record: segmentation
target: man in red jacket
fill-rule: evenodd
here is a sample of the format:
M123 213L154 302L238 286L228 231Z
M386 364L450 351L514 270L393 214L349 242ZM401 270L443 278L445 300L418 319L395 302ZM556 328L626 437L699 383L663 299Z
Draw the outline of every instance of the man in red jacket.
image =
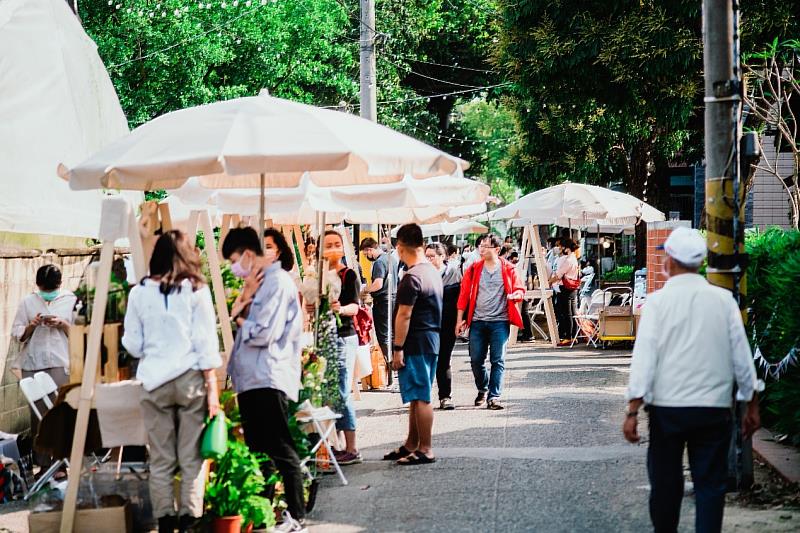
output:
M488 408L494 410L504 409L498 400L501 395L505 353L511 325L522 327L522 319L516 304L524 298L525 288L513 264L497 256L503 243L496 235L488 234L479 245L480 259L471 265L464 273L457 305L458 311L456 334L460 335L469 326L469 350L472 369L478 391L474 404L479 407L486 401ZM487 371L485 365L487 351L490 357L491 375Z

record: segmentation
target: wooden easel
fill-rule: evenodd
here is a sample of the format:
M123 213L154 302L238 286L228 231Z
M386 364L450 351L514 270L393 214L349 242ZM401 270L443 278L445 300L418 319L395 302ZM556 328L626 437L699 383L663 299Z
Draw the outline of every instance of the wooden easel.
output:
M544 309L551 343L552 347L556 347L560 341L555 316L552 297L553 293L549 281L539 233L539 226L524 226L521 250L521 259L517 266L518 272L523 280L527 277L521 275L528 272L531 254L533 256L539 281L539 295L544 301ZM508 345L516 344L517 328L512 326Z

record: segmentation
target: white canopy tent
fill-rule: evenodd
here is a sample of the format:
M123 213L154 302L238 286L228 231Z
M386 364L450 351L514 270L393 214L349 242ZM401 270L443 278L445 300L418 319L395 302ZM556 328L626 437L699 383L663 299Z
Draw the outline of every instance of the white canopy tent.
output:
M79 21L62 0L3 0L0 4L0 141L0 180L4 191L0 199L0 231L78 237L98 237L102 201L106 194L100 189L71 193L68 183L55 179L58 163L76 164L100 148L128 133L127 122L112 84L92 40L85 34ZM141 194L128 193L134 198L141 198Z

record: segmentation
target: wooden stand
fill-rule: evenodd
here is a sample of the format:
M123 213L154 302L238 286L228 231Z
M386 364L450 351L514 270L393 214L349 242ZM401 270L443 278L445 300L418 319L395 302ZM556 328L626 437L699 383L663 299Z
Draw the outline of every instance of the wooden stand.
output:
M119 369L118 365L119 351L120 331L122 324L117 323L103 325L102 344L106 348L107 360L106 364L101 366L101 358L98 356L95 383L111 383L119 381ZM69 379L70 384L80 383L84 372L84 359L86 355L85 345L89 327L80 325L70 326L69 337L70 370Z
M521 259L517 266L518 272L523 280L528 277L522 275L528 272L531 255L534 260L539 283L540 298L544 299L544 309L551 343L552 347L556 347L560 341L555 316L552 297L554 292L551 290L541 243L538 226L526 226L523 230L523 236L521 250ZM518 328L512 327L510 331L509 345L515 345L517 336Z

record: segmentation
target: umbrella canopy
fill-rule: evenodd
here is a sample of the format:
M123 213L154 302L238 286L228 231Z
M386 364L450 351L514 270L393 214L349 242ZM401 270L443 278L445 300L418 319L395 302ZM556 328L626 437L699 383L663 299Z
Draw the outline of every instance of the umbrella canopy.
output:
M468 219L461 219L451 222L446 221L430 224L422 224L421 227L424 237L443 235L485 234L489 232L488 227L478 222ZM392 229L392 237L396 237L399 228Z
M98 236L102 204L105 194L102 190L71 192L67 184L55 178L57 163L76 164L97 150L129 133L127 122L110 79L93 43L65 2L49 0L0 0L0 151L0 182L4 191L0 199L0 231L85 238ZM127 193L131 201L140 201L141 193Z
M488 214L488 220L509 219L525 219L530 224L553 224L577 227L599 221L603 224L612 225L634 224L641 220L649 221L664 220L664 214L641 200L627 194L596 186L567 182L528 194L506 206Z
M400 182L391 184L363 185L328 188L316 186L307 175L302 179L299 187L267 189L264 194L265 214L276 224L308 224L316 222L316 213L325 211L327 222L340 222L345 219L353 223L375 223L394 224L425 220L446 215L453 206L481 204L489 195L489 186L470 179L448 176L441 176L423 180L407 178ZM182 187L169 193L185 203L202 208L213 205L222 213L233 213L249 216L259 214L261 197L260 191L253 189L223 189L215 191L203 187L199 179L191 179Z
M262 176L266 188L290 188L299 186L303 175L308 172L311 180L317 187L398 182L406 176L421 178L453 174L468 167L466 162L391 129L350 114L263 95L233 99L167 113L141 126L120 140L109 145L82 163L71 168L61 165L58 174L68 180L73 190L112 188L140 190L175 189L195 175L206 188L248 188L261 186Z

